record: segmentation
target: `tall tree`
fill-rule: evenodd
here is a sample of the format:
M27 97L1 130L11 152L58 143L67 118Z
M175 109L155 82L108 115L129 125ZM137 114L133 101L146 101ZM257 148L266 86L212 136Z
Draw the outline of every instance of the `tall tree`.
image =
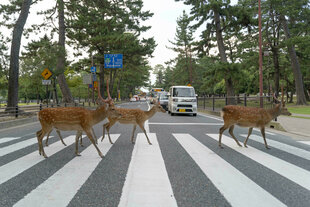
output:
M14 26L13 31L13 35L11 44L10 63L9 76L8 95L8 99L7 108L9 111L9 107L13 107L17 105L18 101L18 92L19 84L18 86L19 70L19 58L21 42L22 35L24 30L24 26L28 17L29 12L32 1L33 0L23 0L21 4L21 1L17 1L12 5L15 5L17 10L21 10L18 18Z
M169 48L171 49L177 53L179 57L177 59L182 58L183 57L185 61L184 67L186 67L186 69L188 76L188 80L187 82L191 84L193 83L193 64L192 55L193 35L193 30L190 26L190 20L188 16L184 10L181 16L177 19L177 25L175 37L174 36L174 41L169 41L174 47Z
M58 81L63 97L63 101L67 103L73 102L73 98L65 78L64 72L66 59L65 57L66 52L65 51L65 36L66 38L65 29L66 31L65 24L64 4L64 0L57 0L58 6L58 13L59 33L59 41L58 39L59 53L57 59L57 64L56 69L58 76Z
M192 6L191 11L192 19L198 20L198 23L195 24L195 28L197 28L203 24L207 22L207 30L213 33L215 30L216 41L220 59L222 63L228 63L228 58L227 58L225 42L223 35L224 31L230 29L225 23L230 16L233 16L228 12L232 11L230 8L230 0L223 0L219 1L209 0L203 0L199 1L193 0L174 0L177 1L184 1L184 4ZM234 90L233 82L229 68L227 68L228 72L225 75L225 80L226 92L228 97L233 97L235 93ZM234 104L234 98L228 98L228 104ZM223 23L226 27L222 26ZM228 64L223 64L226 65Z

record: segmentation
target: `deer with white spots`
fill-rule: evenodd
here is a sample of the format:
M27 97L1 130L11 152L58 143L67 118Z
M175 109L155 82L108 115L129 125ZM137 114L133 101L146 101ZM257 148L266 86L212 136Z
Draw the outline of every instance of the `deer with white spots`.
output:
M112 117L117 118L121 116L119 112L115 110L115 106L112 104L111 106L111 100L105 100L100 96L99 98L101 99L100 104L96 110L89 110L84 108L78 107L68 107L52 108L48 108L41 110L38 114L38 118L41 124L42 129L36 132L37 136L39 148L39 154L47 158L47 155L45 154L42 142L44 136L54 129L65 131L77 131L76 138L76 146L75 153L78 157L80 155L78 151L78 140L82 133L84 131L98 152L99 156L103 158L103 155L95 143L91 130L94 125L102 121L107 117ZM105 106L108 102L109 107Z
M248 139L252 132L253 128L260 128L261 133L264 140L265 146L269 150L265 136L265 127L270 121L274 119L280 115L286 115L290 116L292 114L285 107L285 103L282 95L282 100L279 104L275 104L272 109L268 109L249 107L230 105L223 107L222 112L221 110L221 115L224 121L224 125L220 128L219 133L219 147L223 148L221 142L222 135L225 130L229 128L229 133L241 148L241 145L236 138L233 133L234 127L236 125L243 127L249 127L248 135L244 143L244 147L247 147L247 143ZM278 101L274 95L274 99Z
M131 142L134 144L135 143L134 139L134 135L136 128L137 125L141 128L145 135L149 144L151 145L152 144L149 139L145 130L144 125L145 121L151 118L156 112L160 112L164 113L167 111L161 107L159 103L155 103L153 107L148 111L144 111L140 109L117 108L116 109L121 115L120 117L116 117L108 116L108 120L110 121L103 125L103 136L101 141L104 141L103 140L105 136L105 129L107 129L108 137L111 144L113 144L113 143L110 137L109 131L112 126L117 122L121 123L122 124L133 124L133 129L131 138ZM108 96L111 100L110 96L109 91Z

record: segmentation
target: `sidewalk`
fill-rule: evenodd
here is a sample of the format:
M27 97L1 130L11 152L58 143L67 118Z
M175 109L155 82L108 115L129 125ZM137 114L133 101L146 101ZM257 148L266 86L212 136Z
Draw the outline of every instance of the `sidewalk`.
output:
M291 116L279 116L277 119L277 121L284 129L287 133L291 134L291 135L292 138L296 138L298 140L303 140L310 141L310 119L300 118L291 117ZM308 115L292 114L292 116L309 117L310 118L310 116Z

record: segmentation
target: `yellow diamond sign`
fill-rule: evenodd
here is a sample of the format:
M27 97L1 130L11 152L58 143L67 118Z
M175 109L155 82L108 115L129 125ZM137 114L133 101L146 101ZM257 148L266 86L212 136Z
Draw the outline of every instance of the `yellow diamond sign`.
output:
M47 68L45 68L41 74L45 80L49 79L52 74L50 70Z

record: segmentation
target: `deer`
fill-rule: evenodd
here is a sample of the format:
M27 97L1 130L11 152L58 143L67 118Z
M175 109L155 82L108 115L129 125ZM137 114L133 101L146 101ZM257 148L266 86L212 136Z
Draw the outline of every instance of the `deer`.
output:
M94 110L90 110L80 107L68 107L50 108L46 108L42 110L38 113L38 118L40 122L42 129L36 132L38 141L39 149L39 154L44 156L44 158L48 158L44 150L42 142L44 136L49 133L55 128L59 130L66 131L70 131L72 130L77 131L76 137L75 152L76 156L80 156L78 149L78 140L84 130L91 142L95 147L100 157L103 158L104 156L95 143L91 130L92 130L92 126L100 122L109 116L110 117L118 118L122 115L119 112L115 110L115 107L109 99L105 100L104 101L100 94L98 99L101 101L99 106ZM106 104L107 102L109 106L107 109ZM101 90L98 90L99 94Z
M65 142L64 142L60 132L60 130L56 129L56 131L61 141L64 146L67 146ZM47 135L46 141L45 142L45 146L48 146L48 142L49 136L52 131L52 129ZM98 140L97 136L96 136L94 131L93 128L91 128L93 135L95 139L96 144L97 144L97 140ZM84 147L82 146L84 146L82 142L82 136L79 137L80 141L80 146Z
M137 124L139 126L144 133L146 137L149 144L150 145L152 145L148 137L145 129L144 126L145 121L151 118L157 112L167 113L166 112L166 111L159 103L155 103L153 107L148 111L144 111L140 109L117 108L116 109L121 115L120 117L116 117L108 116L108 122L103 125L103 136L101 140L102 142L105 136L105 128L107 131L108 136L110 144L114 144L113 143L111 139L109 131L112 126L117 122L121 123L122 124L133 124L133 129L131 139L132 144L136 143L135 142L134 139L134 135L136 128ZM108 90L108 96L111 100L110 95Z
M278 101L278 100L273 93L274 99L280 103L275 104L272 109L267 109L251 107L240 106L234 105L228 105L222 108L221 115L224 121L224 125L219 129L219 147L222 148L221 141L222 135L225 130L229 128L229 133L236 142L238 146L242 147L233 133L234 127L236 125L243 127L249 127L248 135L244 143L244 147L247 147L247 142L252 132L253 128L260 128L261 133L263 138L266 149L270 149L267 144L265 133L265 127L270 121L274 119L280 115L285 115L290 116L291 114L285 106L285 102L283 99L283 91L282 94L282 102Z

